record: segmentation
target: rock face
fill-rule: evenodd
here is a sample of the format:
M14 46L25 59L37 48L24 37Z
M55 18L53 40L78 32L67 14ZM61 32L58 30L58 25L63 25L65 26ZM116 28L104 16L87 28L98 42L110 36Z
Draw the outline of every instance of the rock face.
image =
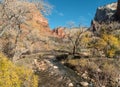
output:
M120 19L119 21L120 11L120 6L119 8L120 4L119 6L120 1L118 0L118 3L114 3L99 7L97 9L94 19L92 20L90 30L93 32L98 34L101 28L104 27L110 30L114 30L113 29L115 30L120 28L120 24L119 23Z
M53 29L52 33L54 34L52 35L58 36L60 38L68 38L66 37L70 35L71 36L72 36L76 34L76 32L79 32L80 30L81 29L89 29L86 27L82 27L78 28L80 27L76 28L78 27L74 28L71 28L71 29L64 27L60 27Z
M117 10L116 15L118 20L120 20L120 0L118 0L117 6Z
M27 26L23 24L22 27L24 29L29 30L31 28L35 30L35 29L40 31L42 34L48 33L50 33L46 35L50 35L51 33L51 31L49 27L48 21L41 13L37 8L35 5L35 4L27 2L23 3L20 3L23 5L20 5L26 8L30 10L28 11L30 12L26 13L26 20ZM29 28L28 26L29 24Z
M27 20L28 18L27 22L33 24L31 26L36 28L40 30L40 31L44 31L49 32L50 30L47 19L44 17L36 7L34 4L30 3L29 2L30 6L29 4L30 13L27 14Z
M101 22L105 22L110 21L114 19L114 17L113 17L116 12L117 8L117 3L111 3L113 4L109 4L105 6L98 7L96 13L94 20L95 21L96 21L100 23Z
M13 26L12 29L7 28L4 33L2 38L2 36L1 35L0 42L0 51L4 52L7 55L11 58L16 58L25 53L30 53L37 52L41 50L47 50L52 47L50 46L48 46L48 37L53 35L49 27L47 19L45 18L33 3L15 0L16 1L9 2L7 6L6 4L6 15L8 15L14 18L11 18L10 23L6 22L8 21L7 17L4 23L4 21L0 20L0 33L3 29L1 27L2 25L3 27L5 22L6 24L6 25ZM21 28L17 29L18 27L16 23L18 22L20 21L22 22L19 25L20 27ZM3 12L4 12L2 8L2 4L0 4L0 11ZM2 15L0 15L0 18L4 19ZM16 15L19 19L17 21ZM11 14L7 14L7 12L9 13ZM19 30L19 29L20 29L20 33ZM5 37L3 36L6 35ZM4 41L4 45L3 43ZM5 39L6 38L8 39ZM8 50L5 50L6 49Z
M42 28L43 26L45 31L50 31L50 30L47 19L43 16L39 10L34 3L27 2L15 0L12 0L12 2L9 1L5 7L5 10L9 12L5 14L9 15L11 17L15 15L15 17L18 16L20 20L23 24L26 23L29 25L31 26L29 27L34 27L40 30L40 31L44 29ZM1 3L0 6L0 10L2 13L3 8ZM22 25L22 28L25 28L28 27L24 25L24 27ZM0 25L1 23L3 21L0 21ZM1 14L0 16L2 16Z
M58 37L63 38L65 37L65 28L63 27L60 27L56 28L52 31L53 35L57 35Z

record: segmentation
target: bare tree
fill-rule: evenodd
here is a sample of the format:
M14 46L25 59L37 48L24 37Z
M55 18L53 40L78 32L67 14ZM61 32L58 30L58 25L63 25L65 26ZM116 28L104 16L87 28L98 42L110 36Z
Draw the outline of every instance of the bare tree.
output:
M68 38L72 44L72 54L75 55L76 54L79 47L82 47L81 44L82 41L81 41L83 37L83 34L88 30L83 29L85 28L81 28L77 31L76 32L74 35L70 35L69 33Z
M74 21L71 21L67 22L67 27L70 28L70 29L75 27L75 22Z
M30 7L29 5L30 3L26 1L22 0L2 0L0 4L0 38L4 37L3 36L7 31L14 30L15 32L15 36L14 34L15 39L14 44L15 44L13 48L11 50L12 52L14 48L14 55L11 57L13 57L13 61L17 60L17 58L16 57L22 53L19 53L17 50L17 48L18 42L20 38L21 32L22 34L22 29L21 25L23 24L27 26L26 20L27 18L27 14L30 13L31 8ZM32 0L31 4L34 3L35 3L35 4L39 10L45 13L47 13L47 14L50 13L50 6L49 4L45 4L43 0L40 0L38 4L37 1L34 1ZM6 38L8 39L12 38L10 37ZM49 12L48 13L47 12L48 9Z
M51 3L45 2L45 0L32 0L31 2L35 4L38 9L45 15L50 15L51 13L52 8L53 10L53 5L49 4Z

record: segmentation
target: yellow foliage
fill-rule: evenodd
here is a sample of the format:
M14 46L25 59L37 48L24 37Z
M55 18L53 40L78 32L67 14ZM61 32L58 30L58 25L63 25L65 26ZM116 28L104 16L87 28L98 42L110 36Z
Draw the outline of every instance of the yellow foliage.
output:
M83 37L81 40L82 44L84 44L84 45L89 43L91 40L91 38L87 37Z
M98 49L99 50L103 51L107 57L114 57L115 53L118 49L120 45L120 42L118 38L111 34L105 34L107 33L103 34L102 35L99 39L96 39L95 43L91 44L94 45L91 47L94 47Z
M118 38L114 37L116 36L104 34L103 37L103 39L111 45L116 46L116 47L119 46L119 42Z
M80 59L82 60L76 59L70 59L72 60L68 60L67 62L72 65L74 66L79 65L83 67L84 67L88 66L88 62L90 62L86 59Z
M114 57L115 53L115 50L114 49L110 49L110 51L109 49L107 53L109 57Z
M81 59L76 59L68 60L67 63L74 66L78 66L79 65L83 68L88 68L93 70L97 70L98 68L97 64L93 63L95 62L90 61L87 59L83 59L85 58Z
M84 67L88 66L88 63L89 61L85 59L83 59L79 61L79 62L82 67Z
M84 32L81 37L80 40L81 47L82 46L87 47L90 42L91 42L92 38L91 37L91 33L89 32Z
M28 69L23 68L25 67L20 67L16 66L3 55L0 53L0 87L22 87L20 86L28 87L37 87L38 85L38 79L36 75L34 75L32 71Z
M104 39L100 39L96 42L95 47L99 49L104 49L104 48L107 44L105 40Z
M108 57L112 57L116 54L115 53L117 50L119 46L119 42L118 38L117 38L113 35L108 34L110 35L106 34L105 34L104 33L103 38L106 42L107 43L106 47L109 46L109 48L107 48L106 52Z

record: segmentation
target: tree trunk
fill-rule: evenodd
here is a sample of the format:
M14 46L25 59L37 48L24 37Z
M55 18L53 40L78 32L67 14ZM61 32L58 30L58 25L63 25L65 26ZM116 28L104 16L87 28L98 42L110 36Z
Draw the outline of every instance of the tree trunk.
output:
M76 46L74 46L73 49L73 57L75 55L76 51Z

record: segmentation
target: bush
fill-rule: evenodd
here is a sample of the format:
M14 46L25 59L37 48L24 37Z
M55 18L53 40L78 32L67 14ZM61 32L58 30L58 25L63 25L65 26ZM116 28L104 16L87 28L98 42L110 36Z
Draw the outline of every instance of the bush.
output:
M0 87L37 87L38 85L38 77L35 75L34 75L32 71L24 68L25 67L20 67L16 66L3 55L0 53Z
M67 64L67 66L76 71L80 77L82 77L83 79L89 82L92 82L93 83L95 87L103 87L101 86L110 87L118 87L116 86L117 84L116 79L118 78L119 72L119 66L117 64L119 64L118 59L116 64L115 62L115 60L109 59L94 59L96 58L92 59L86 59L82 58L80 59L76 59L68 60L66 64ZM84 77L88 77L87 78L83 78L83 77L83 73L85 75Z

